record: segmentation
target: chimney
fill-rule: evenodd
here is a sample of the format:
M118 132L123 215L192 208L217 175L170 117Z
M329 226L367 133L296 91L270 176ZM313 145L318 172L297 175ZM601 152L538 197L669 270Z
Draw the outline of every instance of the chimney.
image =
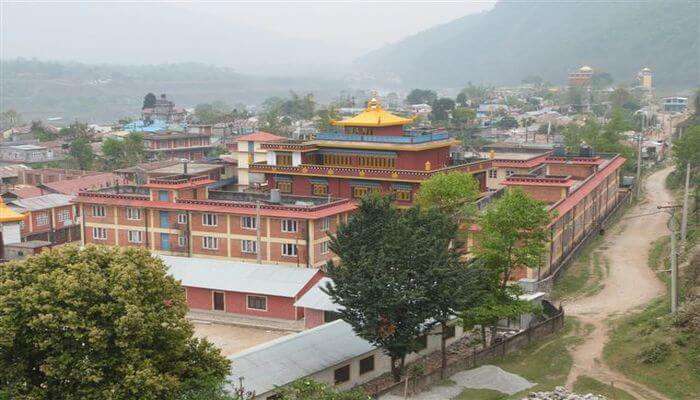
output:
M281 202L281 194L279 189L271 189L270 192L270 203L274 203L277 204Z

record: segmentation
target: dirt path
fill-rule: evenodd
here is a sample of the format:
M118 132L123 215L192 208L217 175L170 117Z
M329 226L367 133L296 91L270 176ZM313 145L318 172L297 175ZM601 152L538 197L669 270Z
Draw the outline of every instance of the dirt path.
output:
M608 326L605 320L614 315L624 314L633 309L641 307L664 292L664 285L647 266L647 259L652 243L661 236L669 234L666 224L668 216L665 212L624 220L621 229L606 233L605 241L607 248L600 252L610 263L610 273L603 279L604 288L593 296L579 298L563 303L567 314L576 317L585 324L590 324L595 328L582 344L572 350L573 364L567 380L567 387L571 388L579 375L589 376L622 389L640 399L666 399L668 398L640 384L631 381L622 374L612 370L603 363L603 349L608 337ZM657 211L656 205L667 205L672 199L670 194L665 188L665 178L673 169L669 167L650 175L645 182L646 200L629 211L628 216L640 215Z

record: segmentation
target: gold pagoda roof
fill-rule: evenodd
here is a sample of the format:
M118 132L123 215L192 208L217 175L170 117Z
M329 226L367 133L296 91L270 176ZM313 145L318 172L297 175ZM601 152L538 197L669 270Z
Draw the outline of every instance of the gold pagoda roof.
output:
M401 117L384 110L377 98L372 98L368 103L366 109L358 115L338 121L332 121L332 124L338 126L376 127L382 127L408 124L414 119Z
M18 222L24 220L24 215L16 212L9 208L4 202L0 201L0 223L11 222Z

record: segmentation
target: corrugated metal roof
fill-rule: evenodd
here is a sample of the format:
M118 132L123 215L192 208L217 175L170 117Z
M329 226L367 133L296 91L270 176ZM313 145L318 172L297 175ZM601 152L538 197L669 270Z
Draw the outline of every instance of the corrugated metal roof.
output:
M315 286L310 289L294 304L295 306L319 310L338 312L342 307L332 301L329 295L324 292L321 288L325 288L327 284L333 285L333 282L331 278L322 278Z
M170 256L160 255L169 269L169 273L176 279L181 280L183 286L185 286L286 297L295 297L308 282L320 271L316 269L289 267L283 266L236 262L227 260L223 260Z
M375 348L372 344L356 335L350 325L342 320L337 320L297 334L280 338L271 342L265 343L228 357L232 364L229 380L237 383L239 377L243 377L246 389L255 391L258 395L266 393L278 386L282 386L299 379L339 364L349 359L368 353Z
M10 203L27 211L35 211L48 209L56 207L71 205L71 201L74 196L54 193L41 196L15 200Z

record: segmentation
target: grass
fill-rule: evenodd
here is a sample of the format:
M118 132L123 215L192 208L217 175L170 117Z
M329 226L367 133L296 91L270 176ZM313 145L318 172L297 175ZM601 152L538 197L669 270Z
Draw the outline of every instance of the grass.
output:
M580 394L586 394L590 393L605 396L609 399L622 400L633 400L636 398L624 391L608 384L599 381L593 378L585 376L579 376L575 382L573 387L573 391Z
M462 392L458 399L467 400L520 399L528 393L535 391L547 391L564 384L573 362L568 349L584 340L582 338L590 332L590 327L584 326L577 320L573 318L566 318L564 329L549 337L544 341L536 341L518 351L490 363L499 367L506 371L519 375L537 385L525 391L509 396L496 391L468 389Z
M700 337L680 331L673 326L669 311L668 299L664 296L649 304L643 311L620 319L613 324L609 340L604 350L604 359L609 366L621 372L631 379L645 385L674 399L695 399L700 390ZM668 350L659 361L652 363L640 362L640 351L662 343L668 346Z
M599 252L599 248L603 242L601 237L598 237L586 245L577 258L564 273L555 283L552 293L552 297L558 300L583 296L591 296L601 291L604 286L602 281L607 275L609 271L609 266L606 261Z

